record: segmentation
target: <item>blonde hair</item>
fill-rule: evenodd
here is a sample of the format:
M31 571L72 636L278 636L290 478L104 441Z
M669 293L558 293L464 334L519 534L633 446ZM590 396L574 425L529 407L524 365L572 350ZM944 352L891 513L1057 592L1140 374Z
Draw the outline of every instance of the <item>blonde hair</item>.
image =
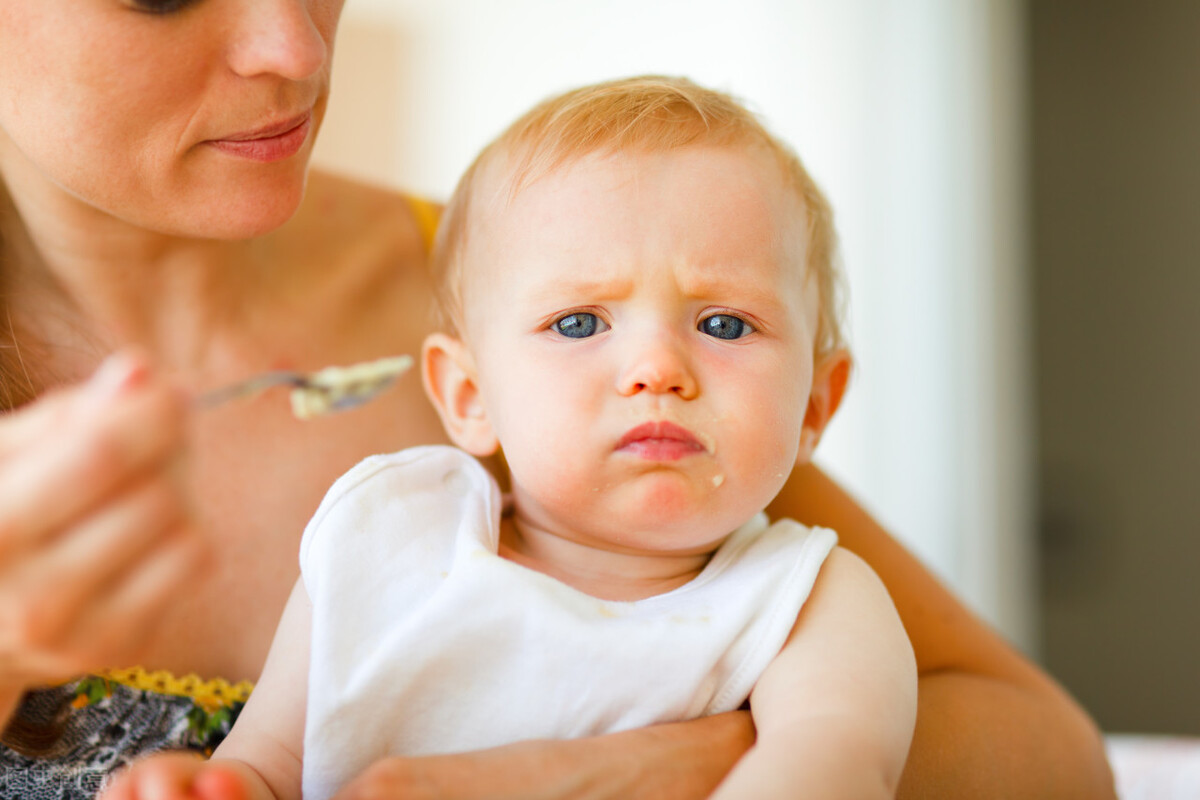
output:
M510 201L527 186L570 161L599 151L661 152L694 145L762 147L777 161L786 182L798 193L807 216L807 271L817 282L820 309L814 349L821 356L845 346L842 322L842 279L836 264L837 242L831 206L792 149L771 134L755 116L730 95L700 86L683 77L640 76L590 85L545 100L517 120L481 152L462 177L445 210L434 250L433 262L444 323L454 331L462 331L462 264L468 243L472 207L482 182L481 175L500 158L511 168L503 187Z

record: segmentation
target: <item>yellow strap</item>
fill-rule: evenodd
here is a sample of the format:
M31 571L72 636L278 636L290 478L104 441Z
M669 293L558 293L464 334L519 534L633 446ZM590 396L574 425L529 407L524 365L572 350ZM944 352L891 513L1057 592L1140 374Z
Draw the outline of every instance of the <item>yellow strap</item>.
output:
M441 215L441 207L437 204L422 198L411 196L407 197L427 252L431 251Z

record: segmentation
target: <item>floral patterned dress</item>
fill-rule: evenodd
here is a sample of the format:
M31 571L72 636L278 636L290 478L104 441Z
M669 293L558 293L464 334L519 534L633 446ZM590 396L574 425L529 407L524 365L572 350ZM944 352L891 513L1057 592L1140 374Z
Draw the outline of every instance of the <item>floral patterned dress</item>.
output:
M160 750L188 750L207 757L228 733L253 688L249 682L232 684L220 679L205 681L192 674L178 679L166 672L148 672L139 667L109 671L29 693L21 709L22 730L41 732L18 750L0 744L0 800L92 800L100 790L109 775L139 757Z

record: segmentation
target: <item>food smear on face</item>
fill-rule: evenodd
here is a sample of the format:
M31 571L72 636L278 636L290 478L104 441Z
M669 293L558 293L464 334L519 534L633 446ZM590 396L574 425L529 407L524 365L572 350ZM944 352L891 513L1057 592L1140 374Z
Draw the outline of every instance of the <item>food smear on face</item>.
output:
M372 399L394 382L396 378L412 367L414 359L406 354L343 367L335 366L325 368L309 376L304 385L295 387L290 394L292 413L299 421L358 406Z

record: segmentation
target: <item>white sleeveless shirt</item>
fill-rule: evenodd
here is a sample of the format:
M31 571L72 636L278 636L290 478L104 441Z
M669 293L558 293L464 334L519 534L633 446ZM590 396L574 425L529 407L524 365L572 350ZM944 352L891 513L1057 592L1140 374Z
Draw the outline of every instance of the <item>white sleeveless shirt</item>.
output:
M501 502L495 480L474 458L454 448L433 445L365 459L335 482L305 531L300 548L301 571L313 610L303 781L305 799L327 798L380 757L468 751L536 738L571 739L738 709L785 641L837 536L830 530L807 528L789 519L770 524L761 512L731 535L694 580L667 593L632 602L603 601L497 555Z

